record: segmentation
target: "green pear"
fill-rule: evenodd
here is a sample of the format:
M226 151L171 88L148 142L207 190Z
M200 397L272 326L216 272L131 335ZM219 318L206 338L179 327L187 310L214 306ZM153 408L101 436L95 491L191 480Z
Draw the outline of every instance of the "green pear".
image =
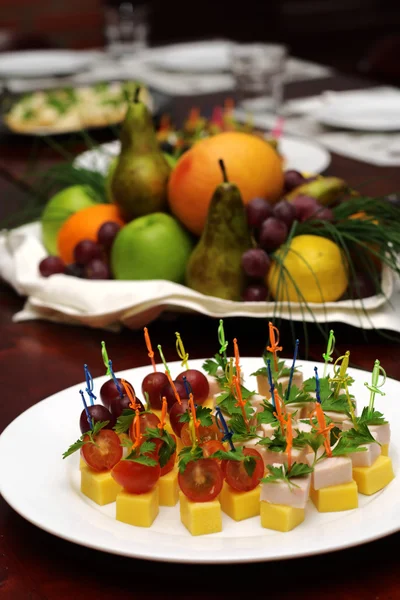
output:
M128 221L140 216L165 210L167 206L167 183L171 169L159 147L151 115L146 105L138 100L140 88L138 87L133 101L129 105L120 133L121 149L111 183L111 194L113 201L119 208L124 219Z
M189 287L201 293L229 300L240 300L244 288L245 278L241 263L242 254L251 247L251 239L246 217L246 213L239 189L234 183L229 183L227 177L223 161L219 160L224 180L216 189L210 203L206 223L200 239L192 253L188 262L186 272L186 282Z

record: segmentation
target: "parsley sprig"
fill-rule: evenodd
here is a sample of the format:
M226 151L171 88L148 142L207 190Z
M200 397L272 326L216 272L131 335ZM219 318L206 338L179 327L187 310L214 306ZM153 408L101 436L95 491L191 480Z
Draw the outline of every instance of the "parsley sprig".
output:
M184 472L189 462L196 461L204 458L203 451L199 446L194 447L189 446L182 449L179 454L179 464L178 466L180 474Z
M73 444L69 447L67 451L63 453L63 459L64 459L79 450L85 445L90 443L95 444L95 439L98 434L102 429L108 425L109 421L103 421L94 423L93 431L92 429L82 434L80 438Z
M387 423L386 419L385 419L383 414L379 412L374 409L370 410L368 406L363 408L360 418L359 416L357 419L357 423L360 425L364 424L367 425L382 425Z
M257 443L266 448L272 452L285 452L287 445L287 441L285 437L280 430L276 430L275 435L271 438L265 437L259 439L261 440ZM306 447L309 443L307 435L303 432L300 432L298 436L293 438L293 448L301 449Z
M292 481L290 481L294 478L300 477L304 477L308 475L313 472L313 467L306 464L294 462L289 469L286 463L278 467L277 466L269 465L266 467L269 473L267 476L261 479L261 483L278 483L282 481L286 482L289 486L300 487Z
M230 416L237 414L241 414L241 408L238 406L236 406L237 402L237 398L236 397L231 389L226 389L216 398L216 402L220 408ZM249 401L249 400L255 393L254 391L250 391L243 386L241 386L242 399L246 401L245 410L247 418L253 414L253 409Z
M256 467L256 460L259 460L259 458L255 456L245 455L242 448L239 447L234 450L226 451L219 450L210 456L214 458L221 460L231 460L235 461L242 462L245 470L249 477L253 477L252 476Z
M143 465L150 466L156 466L158 461L148 455L155 451L155 443L150 441L146 440L137 448L133 448L131 452L123 460L135 462Z
M265 367L262 367L255 372L250 375L255 376L261 375L268 376L267 367L267 362L269 358L270 360L271 372L273 380L276 381L282 377L286 377L290 375L290 368L286 366L284 360L278 360L278 369L275 369L274 357L272 353L268 352L264 352L262 356L263 360L265 364ZM294 371L299 371L296 367Z
M222 354L216 353L213 359L208 359L204 362L202 366L203 370L207 372L211 376L215 378L222 388L227 384L226 369L228 361L226 357ZM219 373L219 370L222 370L222 373Z
M197 405L195 411L196 409L196 417L199 421L201 426L211 426L213 423L212 417L211 415L212 411L210 408L204 407L200 405ZM179 419L181 423L190 423L190 415L189 411L187 411L181 415Z
M229 421L229 428L233 431L232 442L243 442L253 438L260 437L256 431L256 426L250 425L248 429L247 427L242 414L234 414Z
M336 457L345 455L356 452L362 452L366 451L366 448L360 447L363 445L376 442L376 441L365 424L361 424L358 430L354 429L355 428L341 432L338 442L332 449L332 456ZM317 461L327 457L325 452Z
M165 466L176 451L176 443L174 439L170 434L165 428L161 429L157 427L155 428L146 428L144 435L145 438L150 441L154 439L160 439L163 443L160 447L158 455L159 463L161 468Z
M279 423L275 415L276 411L273 406L271 402L264 400L262 404L263 411L257 413L257 421L258 425L265 423L266 424L270 424L274 427L278 427Z

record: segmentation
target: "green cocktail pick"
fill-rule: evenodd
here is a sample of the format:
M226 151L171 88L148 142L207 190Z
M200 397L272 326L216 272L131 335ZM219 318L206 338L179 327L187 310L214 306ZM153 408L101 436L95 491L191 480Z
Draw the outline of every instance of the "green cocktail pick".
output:
M158 345L157 347L162 361L164 365L165 369L169 374L170 372L170 371L166 362L165 358L163 354L161 345Z
M368 410L371 412L374 410L374 405L375 397L377 393L383 396L386 394L380 389L385 384L386 380L386 373L384 369L380 365L380 360L375 360L373 369L372 374L372 380L370 386L366 381L364 385L370 390L370 398ZM378 385L380 375L382 375L383 379L380 385Z
M335 340L334 331L330 329L329 335L326 352L322 354L323 358L325 362L323 374L324 379L326 376L327 368L329 363L334 361L333 360L332 355L334 351L335 345Z
M103 340L101 343L101 348L102 358L105 366L107 370L106 369L106 374L107 376L111 376L111 372L110 367L108 354L106 348L105 342Z
M227 350L228 343L225 339L224 327L222 318L221 320L220 318L218 329L218 339L220 346L219 353L224 355L224 358L227 359L226 352L226 348Z

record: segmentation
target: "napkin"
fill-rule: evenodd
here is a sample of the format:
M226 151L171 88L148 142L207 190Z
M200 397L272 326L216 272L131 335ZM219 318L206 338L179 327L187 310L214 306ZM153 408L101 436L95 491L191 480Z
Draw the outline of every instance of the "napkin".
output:
M182 285L162 280L138 281L92 281L59 274L46 278L40 276L37 265L47 255L41 239L40 224L36 222L13 230L0 232L0 276L6 281L21 295L28 297L23 310L14 315L14 322L35 319L41 319L77 325L81 324L96 328L117 330L122 326L137 329L152 321L164 312L195 312L214 317L245 316L259 318L278 316L290 320L312 322L313 318L306 310L303 314L299 306L292 303L290 309L285 303L278 308L273 302L252 303L227 301L198 293ZM344 301L322 305L311 304L316 322L342 322L365 329L385 329L400 332L400 290L393 288L393 277L388 269L384 270L383 287L388 300L382 294L364 300L364 311L359 301Z

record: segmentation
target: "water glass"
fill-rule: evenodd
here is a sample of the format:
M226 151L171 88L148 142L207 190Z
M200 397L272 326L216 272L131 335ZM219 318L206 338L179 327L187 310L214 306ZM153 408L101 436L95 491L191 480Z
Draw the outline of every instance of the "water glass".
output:
M108 52L113 55L118 57L145 49L148 45L149 24L148 19L149 7L142 3L114 0L107 0L105 6L105 34Z
M278 114L282 105L285 70L288 51L286 46L277 44L251 43L249 44L233 44L231 50L231 71L234 78L238 102L243 108L252 112L269 112Z

